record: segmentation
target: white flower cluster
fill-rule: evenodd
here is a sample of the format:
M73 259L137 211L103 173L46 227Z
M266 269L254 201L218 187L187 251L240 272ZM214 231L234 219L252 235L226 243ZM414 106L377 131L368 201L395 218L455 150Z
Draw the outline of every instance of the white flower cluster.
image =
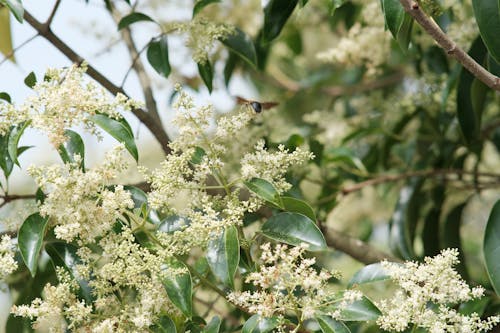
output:
M348 31L346 36L341 38L334 47L317 55L319 60L353 66L366 65L369 76L375 74L379 66L386 62L390 52L390 45L391 37L389 32L384 29L384 19L381 11L379 2L371 2L363 6L362 15L362 20L354 24Z
M8 235L3 235L0 241L0 281L4 280L6 276L10 275L12 273L16 270L18 266L16 260L14 259L15 253L15 246L13 245L11 237Z
M322 270L318 273L313 267L316 258L303 258L307 245L289 248L285 245L277 244L273 250L270 243L266 243L261 246L262 251L261 258L262 264L257 272L250 273L244 281L258 287L257 291L232 292L228 296L228 300L235 304L245 308L251 313L255 313L265 317L275 316L282 318L288 314L296 314L301 322L317 315L338 315L340 308L346 306L355 301L361 299L362 295L359 291L351 290L344 292L342 296L328 289L328 280L333 277L338 277L338 273L334 273ZM331 304L338 304L334 309Z
M171 30L175 29L180 32L187 34L186 45L191 51L193 60L197 63L201 64L205 64L208 59L209 53L213 47L213 45L217 40L226 38L226 37L234 32L234 28L226 24L222 24L207 20L198 16L187 22L168 23L166 29Z
M112 189L107 186L119 173L126 169L127 165L123 158L124 148L121 144L106 154L103 164L96 168L84 171L79 167L80 161L77 155L74 163L44 167L31 166L28 170L29 174L34 177L37 184L48 196L40 207L40 215L51 217L51 223L55 226L54 231L57 238L70 242L76 238L84 242L91 242L97 237L102 236L111 229L115 222L121 215L124 210L133 208L134 204L128 191L124 190L123 186L118 185Z
M403 265L386 262L381 262L384 268L401 289L390 300L383 300L377 304L382 313L376 323L383 329L391 331L402 332L410 326L426 328L430 333L475 332L480 332L489 330L494 327L496 323L500 322L500 316L494 316L482 321L476 313L469 316L463 315L453 309L453 305L482 297L484 290L480 287L470 288L467 284L453 268L458 262L458 249L446 249L433 258L426 257L424 263L420 264L413 262L408 262Z
M84 80L84 75L88 66L84 64L80 66L73 65L65 69L50 69L46 72L44 80L36 83L34 87L35 95L30 97L21 105L17 106L0 101L0 135L4 135L12 125L16 125L25 122L30 122L30 126L40 130L47 134L52 144L57 147L66 140L64 133L65 129L73 126L82 124L93 133L97 133L94 125L89 118L98 112L117 119L122 118L120 111L128 111L141 105L138 101L130 100L122 94L118 94L112 101L105 89L93 82Z

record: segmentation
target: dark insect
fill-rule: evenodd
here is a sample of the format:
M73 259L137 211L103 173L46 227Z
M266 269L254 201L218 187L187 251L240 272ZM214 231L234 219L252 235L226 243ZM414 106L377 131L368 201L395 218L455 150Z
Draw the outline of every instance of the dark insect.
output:
M273 107L278 105L280 103L274 102L261 102L250 100L248 100L238 96L236 96L236 100L238 104L250 106L256 113L261 113L263 109L264 110L269 109Z

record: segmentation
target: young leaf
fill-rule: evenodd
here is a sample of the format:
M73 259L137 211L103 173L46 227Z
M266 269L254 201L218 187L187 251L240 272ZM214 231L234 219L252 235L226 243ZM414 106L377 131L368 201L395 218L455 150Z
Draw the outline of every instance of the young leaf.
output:
M328 249L323 235L313 220L304 215L296 213L285 212L273 216L266 221L262 227L263 234L272 239L295 246L305 243L309 245L308 251L322 251Z
M152 18L145 14L138 12L134 12L130 14L125 16L119 21L118 26L118 30L120 30L129 26L134 23L141 21L144 21L155 22Z
M236 28L234 34L227 36L223 39L221 41L228 49L236 54L245 61L253 67L257 67L257 57L255 47L250 37L241 30Z
M364 295L361 300L357 300L349 304L345 307L342 306L340 313L339 320L346 321L367 321L376 320L381 314L380 310L367 298ZM337 305L331 306L335 310Z
M495 203L492 209L488 220L484 235L483 252L485 260L488 276L497 295L500 295L500 219L500 200Z
M375 263L366 266L356 272L349 282L348 285L349 288L355 285L369 283L373 282L386 280L390 278L390 277L381 265L380 263Z
M256 314L249 318L244 324L242 329L242 333L266 333L271 331L279 325L279 322L277 318L273 317L270 318L262 317Z
M138 152L130 126L127 121L123 118L116 120L111 118L106 115L102 114L97 114L92 116L91 120L114 138L120 142L124 144L125 147L134 158L138 162Z
M23 21L24 9L20 0L2 0L1 2L0 0L0 4L5 4L13 14L17 21L18 21L23 24Z
M304 215L311 219L312 221L316 221L316 217L314 211L310 205L304 201L291 197L281 197L282 202L284 206L284 211L299 213Z
M316 321L317 320L322 332L325 333L349 333L351 332L347 326L343 323L339 321L335 320L331 317L329 316L321 315L316 317Z
M8 144L8 150L9 156L12 161L19 166L18 157L20 155L18 151L18 144L21 137L24 132L24 131L30 123L30 121L27 121L12 128L9 135Z
M219 333L221 324L221 320L218 316L214 316L210 322L206 325L202 332L205 333Z
M48 219L42 217L38 212L29 216L23 223L19 230L18 241L19 249L24 262L33 277L36 275L39 257L42 246Z
M81 158L81 163L80 167L85 171L85 166L84 162L85 156L85 149L83 140L79 134L71 130L65 130L65 135L68 139L64 144L60 146L58 150L61 157L64 163L75 163L74 155L79 155Z
M167 78L171 71L171 67L169 61L168 47L168 43L167 36L163 36L158 40L154 40L150 42L147 51L147 57L148 61L157 73Z
M194 5L192 17L194 18L202 9L211 4L221 2L221 0L198 0Z
M473 8L477 24L479 28L480 34L491 56L498 62L500 62L500 41L498 37L498 33L500 30L500 6L499 1L493 0L472 0Z
M275 189L273 185L267 181L263 179L257 178L253 178L250 180L243 183L250 191L254 193L260 198L284 210L284 207L280 197L279 192Z
M235 226L231 226L222 231L218 236L211 239L208 243L206 258L211 269L215 276L219 279L227 286L234 289L234 276L238 266L239 260L240 250L238 236L238 232Z
M152 332L159 333L176 333L177 331L176 327L174 323L171 318L165 315L160 317L158 321L152 326Z
M212 85L214 72L211 64L207 59L204 64L197 63L199 73L207 88L210 94L212 91Z
M297 4L299 0L270 0L267 4L264 9L264 25L262 29L261 40L262 43L265 44L269 43L279 35L285 24L291 15Z
M36 84L37 83L37 79L35 74L34 72L30 72L26 77L24 80L24 82L29 88L33 88Z
M165 277L162 282L165 289L169 298L173 304L177 306L186 317L192 317L192 283L191 276L185 265L180 262L174 262L170 265L174 268L178 268L180 269L184 268L186 272L172 276Z

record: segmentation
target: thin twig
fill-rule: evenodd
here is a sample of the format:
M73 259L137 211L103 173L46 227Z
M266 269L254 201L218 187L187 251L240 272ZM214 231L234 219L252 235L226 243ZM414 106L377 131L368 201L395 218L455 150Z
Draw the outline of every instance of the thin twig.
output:
M83 58L51 31L50 27L43 24L31 15L26 9L24 12L24 19L42 36L74 63L80 64L86 60ZM170 141L168 136L160 123L155 120L155 117L142 109L138 108L131 111L135 116L150 130L160 144L165 154L170 154L171 150L168 144ZM120 93L128 97L124 90L113 83L106 77L89 64L88 65L87 74L100 84L113 95Z
M39 33L36 33L36 34L29 38L19 45L17 46L10 52L6 55L5 54L5 58L0 61L0 66L15 55L15 51L16 52L20 49L26 45L38 36L39 36Z
M132 61L132 63L129 67L126 73L123 78L120 86L123 87L129 75L134 68L136 60L139 59L141 54L145 51L149 44L149 42L143 46L138 52L137 54Z
M36 195L35 194L17 195L13 195L3 194L5 195L0 195L0 199L3 200L1 204L0 202L0 208L13 201L18 200L35 199L36 197Z
M51 13L45 23L48 26L50 26L53 20L61 2L61 0L56 0L56 1Z
M491 73L478 63L445 34L432 18L428 17L426 13L421 8L418 2L411 0L399 0L406 12L413 17L428 34L446 51L448 55L456 59L460 64L477 78L489 87L500 92L500 78Z

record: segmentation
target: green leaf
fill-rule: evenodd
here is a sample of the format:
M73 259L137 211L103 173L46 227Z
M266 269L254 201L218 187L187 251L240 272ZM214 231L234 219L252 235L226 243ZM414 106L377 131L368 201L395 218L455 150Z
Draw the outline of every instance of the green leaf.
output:
M474 76L468 71L462 68L459 77L457 92L457 117L465 142L469 145L474 144L480 137L481 114L483 110L484 103L477 100L483 97L486 92L487 87L483 84L476 80ZM485 47L481 39L477 38L473 43L469 52L469 55L475 60L481 64L485 59L487 52Z
M316 317L316 321L317 320L322 332L325 333L349 333L351 332L347 326L343 323L332 318L329 316L321 315Z
M192 317L192 283L191 276L187 268L183 263L177 261L171 263L170 267L177 269L183 269L187 270L184 273L173 276L169 276L164 278L162 282L165 289L169 298L175 306L177 306L186 317Z
M0 0L0 4L5 4L9 9L17 20L21 23L23 22L24 9L20 0Z
M19 230L18 239L18 244L21 255L32 276L35 277L37 271L38 261L44 238L48 220L47 218L43 218L38 212L29 216L23 223Z
M376 320L381 314L380 310L367 298L364 295L361 300L357 300L351 303L344 307L344 305L340 305L341 307L340 315L338 319L342 321L367 321ZM334 305L331 309L337 309L338 305Z
M104 114L97 114L92 116L91 120L114 138L120 142L124 144L125 147L134 158L138 162L138 151L135 143L134 138L129 125L125 118L118 120L113 119Z
M152 18L145 14L138 12L134 12L125 16L119 21L118 26L118 30L120 30L129 26L134 23L141 21L144 21L155 22Z
M433 190L431 196L432 207L431 208L425 217L423 229L421 233L425 256L434 256L440 253L440 236L441 232L440 219L441 213L443 209L443 205L445 197L445 190L443 185L438 185Z
M212 85L214 72L211 64L207 59L204 64L197 63L199 73L209 92L211 93L213 88Z
M413 19L405 11L399 0L382 0L382 7L384 15L385 23L387 27L390 31L393 36L398 42L400 46L403 50L407 50L409 44L413 22Z
M77 282L80 287L79 296L86 300L87 304L91 304L93 300L92 293L87 281L79 277L76 266L82 263L80 259L76 254L78 249L77 247L71 244L63 243L51 243L53 242L45 244L45 249L55 266L63 267Z
M334 15L336 10L342 6L348 0L330 0L329 5L329 12L330 16L332 16Z
M154 323L156 324L152 326L152 332L159 333L176 333L177 331L176 327L174 323L170 317L164 315L159 318L158 322Z
M212 319L206 326L203 330L202 332L205 333L219 333L221 324L221 320L218 316L214 316Z
M12 40L12 33L11 28L10 13L7 7L0 7L0 36L3 36L0 39L0 51L4 56L9 58L15 64L14 52ZM0 98L2 98L1 95L6 93L0 93Z
M493 287L497 295L500 295L500 219L500 200L495 203L492 209L488 220L484 235L483 251L486 265L487 273Z
M498 37L498 34L500 30L500 6L498 0L472 0L474 13L479 30L483 41L492 57L498 62L500 62L500 41Z
M409 260L413 259L415 255L413 247L414 232L418 218L418 202L420 198L420 189L422 184L422 180L418 178L412 178L409 183L400 190L399 197L396 207L389 224L390 234L390 245L391 249L394 253L399 255L403 258Z
M223 39L221 41L228 49L238 55L242 59L255 68L257 65L257 57L255 47L250 37L244 32L237 27L234 34L227 36Z
M11 159L9 155L8 148L9 133L5 134L7 135L0 136L0 166L2 169L6 178L8 178L10 175L13 169L14 164Z
M260 43L266 44L270 42L278 36L295 8L299 0L270 0L267 4L264 9L264 25L262 29Z
M244 181L244 185L252 192L254 193L260 198L282 209L284 208L281 198L278 192L272 184L267 181L263 179L257 178L253 178L248 181Z
M211 4L222 2L219 0L198 0L194 5L192 17L194 18L202 9Z
M461 239L460 235L460 231L462 223L462 214L464 209L467 203L465 202L461 204L454 207L448 214L445 219L443 228L442 239L442 248L457 248L459 251L459 262L456 268L464 280L468 280L468 274L466 264L466 259L463 253Z
M279 321L277 318L273 317L270 318L262 317L256 314L249 318L244 324L242 329L242 333L266 333L271 331L279 325Z
M186 227L190 225L191 221L187 218L175 215L174 215L166 217L162 220L158 228L158 232L159 231L167 233L173 233L176 231L181 230Z
M491 300L491 298L489 297L484 296L478 299L473 299L464 303L460 304L458 311L461 314L469 316L475 313L481 317L482 317L487 307Z
M171 72L171 67L169 62L168 43L167 36L163 36L158 40L152 40L149 44L147 51L147 58L150 65L154 68L157 73L167 78Z
M238 267L240 251L238 236L238 232L235 226L231 226L222 231L217 237L212 238L208 243L206 258L209 266L216 277L222 281L227 286L234 289L234 276Z
M237 55L233 52L229 52L229 56L226 62L224 69L224 82L227 89L228 86L231 78L234 71L239 60Z
M33 88L36 84L37 83L37 79L35 73L33 72L31 72L25 77L24 82L29 88Z
M58 150L61 157L64 163L74 163L75 161L74 156L78 154L81 158L81 162L80 166L82 170L85 170L85 166L84 162L85 156L85 148L83 140L79 134L71 130L65 130L65 136L68 138L66 142L60 146Z
M190 162L195 165L200 164L206 154L205 150L202 148L197 146L196 148L195 146L195 151L192 156Z
M296 246L305 243L309 245L308 251L322 251L328 249L323 235L313 220L304 215L296 213L285 212L273 216L270 218L263 224L262 229L263 234L272 239Z
M139 188L129 185L125 185L123 189L131 193L132 200L134 201L134 208L139 209L145 207L147 211L147 215L146 217L148 221L153 224L158 225L161 223L160 219L156 210L153 209L149 206L146 193Z
M375 263L366 266L356 272L349 282L348 284L348 288L352 287L353 285L357 285L390 279L390 277L384 269L380 263Z
M282 202L284 206L284 211L299 213L306 216L312 220L312 221L316 221L316 217L314 211L310 205L304 201L291 197L281 197Z
M4 100L9 103L12 103L11 98L9 94L5 92L0 92L0 99Z
M324 158L332 162L341 162L346 164L349 166L354 167L360 170L360 171L367 172L366 168L360 158L355 155L353 151L345 147L340 147L336 148L332 148L328 149L324 157Z
M12 161L19 166L18 157L20 155L18 151L18 144L21 137L24 132L25 129L29 126L30 122L31 121L26 121L21 124L17 125L11 129L9 136L8 143L8 150L9 156Z

